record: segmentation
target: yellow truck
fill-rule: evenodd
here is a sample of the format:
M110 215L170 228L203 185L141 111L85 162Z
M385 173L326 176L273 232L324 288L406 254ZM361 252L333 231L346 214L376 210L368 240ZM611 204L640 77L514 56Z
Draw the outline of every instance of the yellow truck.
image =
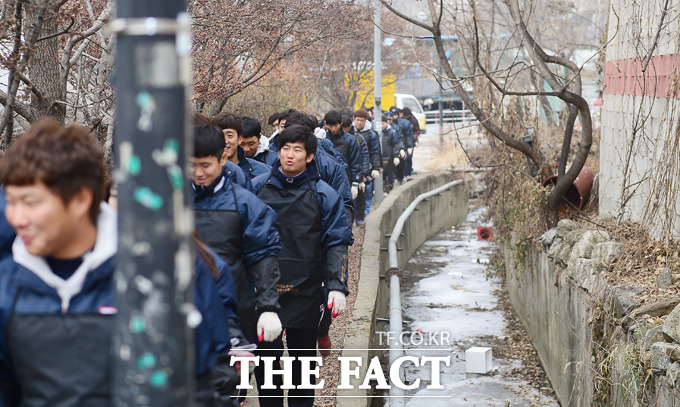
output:
M383 110L388 110L395 105L399 110L405 107L409 107L419 123L422 132L424 132L426 123L425 112L415 96L408 94L404 94L396 93L395 76L392 74L382 75L381 102L381 106ZM346 75L346 81L347 85L357 89L355 104L355 111L362 107L369 108L374 106L374 75L372 71L359 75ZM360 78L358 82L352 78Z

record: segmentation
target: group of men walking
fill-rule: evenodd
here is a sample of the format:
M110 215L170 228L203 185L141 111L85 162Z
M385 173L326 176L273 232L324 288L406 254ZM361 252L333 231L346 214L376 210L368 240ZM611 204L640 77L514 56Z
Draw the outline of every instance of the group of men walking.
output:
M196 231L194 236L195 272L194 299L204 319L195 330L197 399L199 406L235 405L245 396L234 389L237 376L228 356L237 352L253 352L261 356L282 356L285 343L290 356L314 356L317 346L322 356L331 353L331 343L328 333L332 318L344 312L348 293L348 247L353 244L351 224L362 225L365 215L370 211L374 180L383 175L387 191L410 174L410 161L420 130L409 112L383 112L382 144L372 124L371 113L363 109L353 112L329 111L320 122L315 116L291 109L272 115L267 122L275 130L270 138L263 137L259 120L224 112L210 118L197 113L194 117L194 150L189 160ZM7 197L5 214L0 225L0 329L0 406L111 406L110 388L112 319L116 308L112 276L117 248L117 216L115 208L115 186L107 184L102 149L85 128L75 125L64 128L49 122L40 122L19 138L0 161L0 179ZM267 387L261 365L254 369L261 406L283 406L282 377L276 376L274 390ZM288 405L313 405L313 390L293 389L288 391ZM301 384L301 363L293 362L293 384Z

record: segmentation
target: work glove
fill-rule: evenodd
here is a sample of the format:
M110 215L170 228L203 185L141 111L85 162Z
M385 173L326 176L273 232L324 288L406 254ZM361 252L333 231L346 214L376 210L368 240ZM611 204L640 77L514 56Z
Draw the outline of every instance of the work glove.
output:
M229 361L232 356L228 354L223 354L218 356L217 362L211 371L212 385L214 392L214 400L217 401L217 405L224 406L232 406L236 407L239 405L238 400L238 389L235 388L239 383L239 375L236 367L230 365Z
M404 158L406 154L404 150L402 148L400 151L400 157L398 157L402 159Z
M338 316L345 310L346 304L346 297L344 293L340 291L333 290L328 293L328 300L327 307L332 310L332 315L334 318Z
M365 190L365 186L366 186L364 182L360 182L358 185L358 190L363 193Z
M380 171L378 170L372 170L371 175L371 176L373 179L377 179L380 175Z
M275 312L263 312L260 316L257 323L258 340L261 342L263 341L270 342L274 340L281 334L282 330L282 326L280 320L278 316Z
M412 156L413 155L414 147L411 147L409 150L409 156Z
M394 165L394 166L398 166L400 163L400 158L396 157L395 157L393 161Z
M351 188L351 192L353 200L354 198L355 200L358 194L358 184L354 183Z

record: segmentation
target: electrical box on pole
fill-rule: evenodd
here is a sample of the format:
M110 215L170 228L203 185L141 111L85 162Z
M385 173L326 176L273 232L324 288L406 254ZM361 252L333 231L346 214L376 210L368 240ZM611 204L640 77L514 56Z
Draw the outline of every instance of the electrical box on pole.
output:
M184 0L118 0L117 17L109 26L117 35L115 62L115 83L117 107L115 129L116 181L119 193L119 245L114 285L118 310L116 332L114 336L114 365L112 389L114 406L143 406L184 407L193 404L192 374L193 358L193 335L189 329L202 319L189 296L193 275L193 257L189 239L193 224L185 165L189 141L187 90L190 80L190 50L189 21Z

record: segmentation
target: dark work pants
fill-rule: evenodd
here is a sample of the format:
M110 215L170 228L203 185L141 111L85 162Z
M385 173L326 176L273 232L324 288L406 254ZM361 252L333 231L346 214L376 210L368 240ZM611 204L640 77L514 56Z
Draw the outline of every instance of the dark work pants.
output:
M366 198L366 190L362 191L359 191L355 200L355 216L356 220L362 220L365 218Z
M406 174L407 176L411 176L413 172L412 163L413 163L412 158L413 160L413 154L407 154L406 161ZM412 150L415 151L415 148Z
M392 161L387 162L383 161L383 186L384 192L388 193L392 190L394 183L395 171L395 167Z
M317 335L318 339L324 338L329 335L329 329L332 322L332 310L327 309L328 295L328 291L324 286L324 300L320 306L320 312L321 310L320 318ZM348 256L345 257L347 262Z
M406 175L406 158L407 160L406 156L405 158L401 160L400 164L397 166L396 171L395 179L401 182L403 182Z
M317 329L307 329L285 328L287 348L289 356L294 357L304 356L309 357L316 357L316 349ZM283 407L284 403L282 385L283 381L281 375L274 375L272 380L277 389L262 389L265 374L262 361L254 370L259 396L269 396L259 398L260 407ZM312 407L314 403L314 389L290 389L288 393L288 407ZM281 335L274 342L258 342L257 356L282 356L283 342ZM293 384L298 386L301 382L301 363L296 359L292 364ZM277 358L272 367L277 370L281 370L281 363ZM316 382L315 377L310 377L312 385Z

